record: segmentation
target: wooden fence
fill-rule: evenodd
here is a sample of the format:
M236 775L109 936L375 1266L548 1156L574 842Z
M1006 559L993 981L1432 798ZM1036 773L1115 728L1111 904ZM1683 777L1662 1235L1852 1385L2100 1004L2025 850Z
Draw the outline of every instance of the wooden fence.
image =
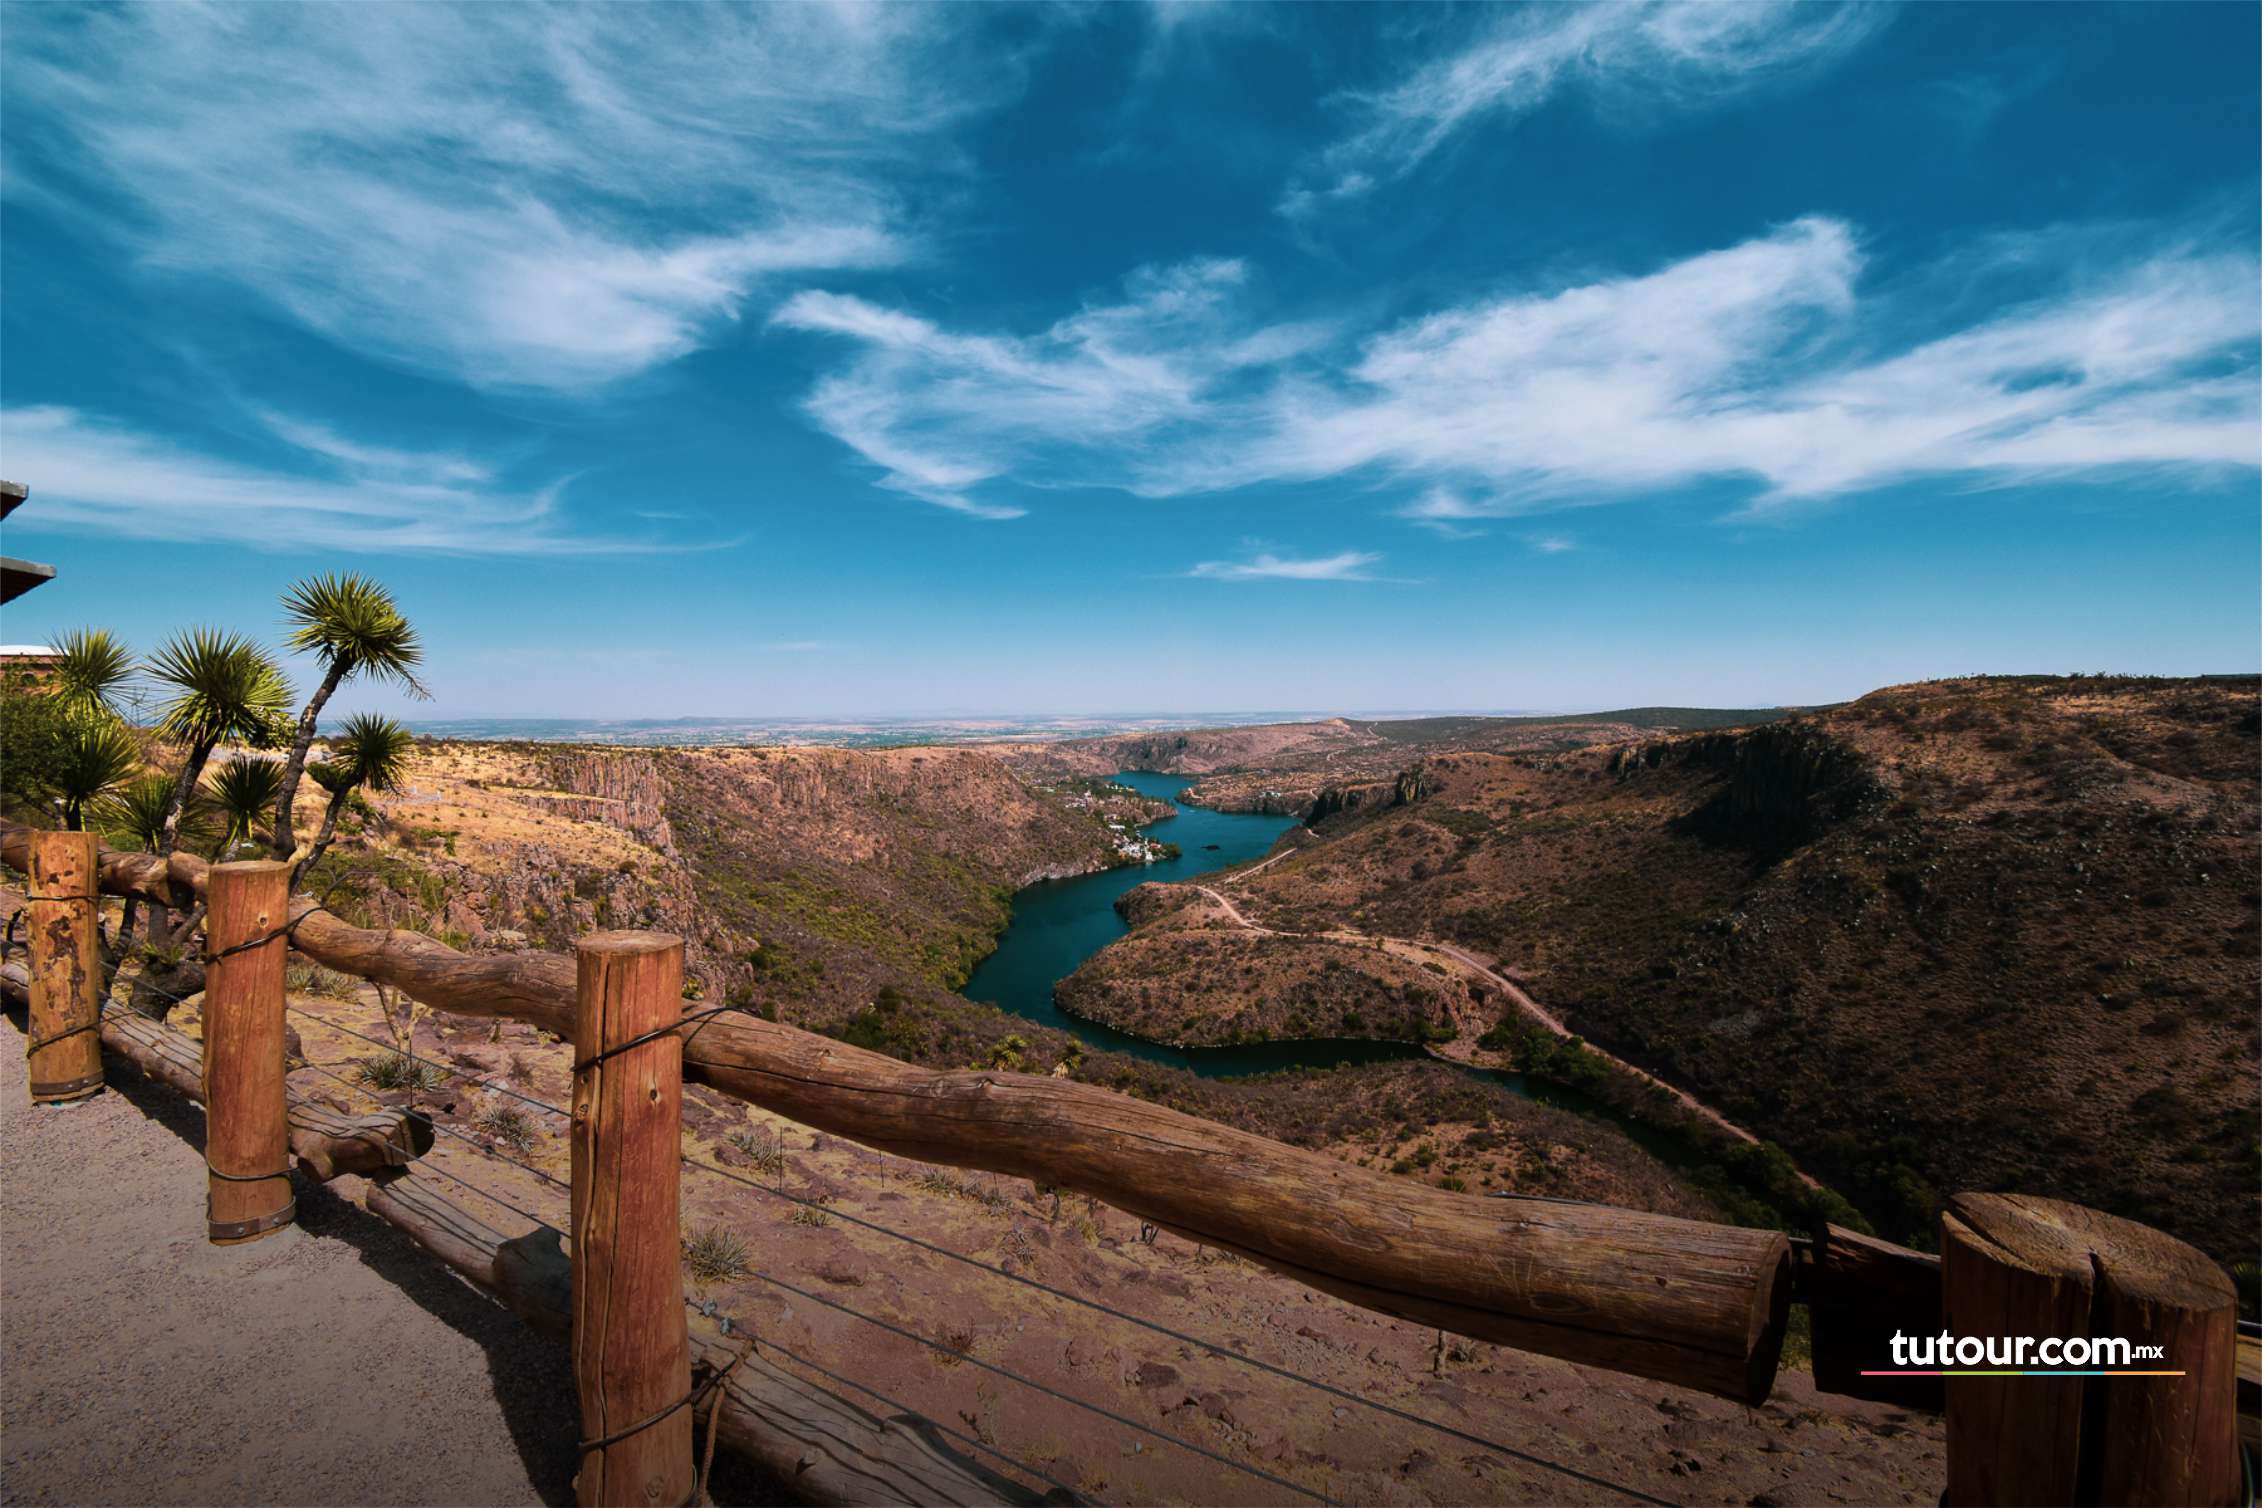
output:
M1949 1502L2241 1502L2235 1293L2224 1274L2185 1244L2125 1221L2051 1200L1968 1194L1950 1201L1939 1259L1832 1227L1812 1240L1566 1201L1458 1195L1366 1170L1075 1081L997 1071L933 1072L733 1010L681 1013L681 941L652 934L598 933L563 955L468 956L417 933L361 929L282 889L282 866L117 853L90 838L0 824L0 859L32 876L31 970L10 992L28 998L33 1084L71 1084L86 1070L54 1055L95 1041L207 1104L214 1240L252 1240L288 1219L283 1147L307 1177L371 1176L368 1207L534 1323L571 1333L580 1385L583 1503L682 1502L692 1490L692 1403L722 1441L767 1463L815 1501L1008 1502L1033 1498L911 1417L880 1418L741 1347L684 1305L677 1218L681 1083L686 1079L877 1149L1072 1189L1376 1311L1481 1340L1756 1402L1771 1392L1792 1299L1809 1304L1818 1385L1832 1391L1947 1411ZM571 1252L550 1235L506 1239L402 1173L432 1144L430 1123L402 1115L351 1118L290 1101L281 1083L285 949L455 1013L530 1021L574 1044ZM208 902L206 1044L102 1005L101 971L64 966L92 946L97 892L179 907ZM1889 1377L1891 1335L2111 1336L2166 1350L2153 1376Z

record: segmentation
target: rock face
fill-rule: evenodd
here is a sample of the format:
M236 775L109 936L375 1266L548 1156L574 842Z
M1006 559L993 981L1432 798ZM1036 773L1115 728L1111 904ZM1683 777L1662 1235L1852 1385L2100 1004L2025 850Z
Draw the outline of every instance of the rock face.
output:
M339 854L363 876L361 907L370 921L416 928L472 948L526 946L561 952L592 929L649 928L683 935L693 997L745 1003L812 1026L838 1026L884 994L948 1020L928 1030L926 1048L964 1060L984 1043L957 1019L973 1011L951 993L990 947L1009 916L1012 891L1036 878L1089 873L1109 861L1109 832L1100 817L1034 787L996 759L956 749L588 749L439 744L421 751L407 788L382 800L383 823Z
M538 810L575 820L598 822L624 830L664 854L674 855L674 838L665 811L665 787L657 757L651 753L572 750L545 755L551 781L557 792L530 792L523 798Z
M1436 772L1425 763L1401 771L1393 780L1326 787L1316 797L1306 818L1307 825L1316 826L1330 818L1362 810L1391 809L1409 806L1441 790L1442 784Z
M1821 833L1882 801L1888 792L1870 759L1813 723L1792 720L1741 732L1715 733L1622 747L1611 755L1605 768L1622 781L1668 765L1726 773L1727 780L1710 800L1681 820L1684 831L1765 856L1779 855L1815 839Z

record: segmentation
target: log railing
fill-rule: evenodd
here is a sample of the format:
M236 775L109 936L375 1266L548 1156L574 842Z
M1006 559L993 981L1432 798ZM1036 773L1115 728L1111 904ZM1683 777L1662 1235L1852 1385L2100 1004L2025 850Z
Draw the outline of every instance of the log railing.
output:
M1949 1413L1949 1502L1980 1502L2022 1492L2037 1501L2221 1502L2236 1490L2232 1293L2219 1269L2171 1237L2053 1201L1962 1195L1944 1220L1948 1263L1833 1227L1797 1253L1781 1235L1559 1201L1468 1197L1415 1186L1084 1084L1001 1072L935 1073L775 1023L732 1014L679 1027L684 1078L882 1150L1075 1188L1199 1242L1232 1250L1357 1304L1477 1338L1757 1402L1770 1392L1794 1284L1811 1306L1820 1385ZM291 943L308 957L458 1014L522 1017L569 1041L592 1033L571 960L539 953L473 958L418 934L357 928L303 897L290 902ZM405 1125L311 1126L294 1106L289 1138L304 1167L377 1172L368 1205L529 1318L554 1322L571 1281L554 1240L507 1241L399 1175L416 1133ZM821 1434L854 1415L883 1441L885 1469L854 1490L875 1500L998 1501L1027 1494L922 1436L909 1437L774 1367L744 1365L724 1393L720 1434L809 1463L787 1394L813 1395ZM2158 1372L2101 1380L2045 1379L2048 1395L2004 1384L1875 1377L1891 1334L1929 1335L1944 1324L1961 1335L2105 1335L2173 1348ZM204 863L103 850L95 863L104 891L182 905L208 885ZM179 1079L178 1033L103 1019L102 1043ZM33 832L0 824L0 861L24 868ZM694 1325L692 1349L703 1370L715 1367L720 1342ZM810 1496L843 1497L810 1479Z
M1790 1303L1788 1243L1781 1234L1605 1207L1455 1194L1361 1168L1088 1084L1003 1071L935 1072L751 1015L708 1020L685 1030L684 1077L820 1130L905 1156L1029 1179L1090 1195L1189 1239L1238 1253L1361 1306L1474 1338L1757 1403L1771 1392ZM575 1036L576 965L561 954L466 955L419 933L358 928L302 897L292 903L292 944L324 966L384 983L437 1010L528 1021L570 1041ZM97 867L106 892L182 903L205 889L203 862L102 850ZM0 827L0 860L15 864L31 830Z

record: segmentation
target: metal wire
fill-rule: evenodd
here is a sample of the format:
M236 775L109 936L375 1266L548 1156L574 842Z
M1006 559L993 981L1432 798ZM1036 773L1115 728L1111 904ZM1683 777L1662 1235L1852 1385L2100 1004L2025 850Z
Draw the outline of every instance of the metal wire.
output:
M696 1313L721 1319L727 1336L734 1327L756 1341L758 1349L772 1352L833 1382L866 1394L887 1408L920 1420L926 1427L991 1456L1072 1496L1086 1496L1057 1478L973 1436L964 1433L861 1382L834 1371L744 1327L711 1303L703 1303L686 1296L683 1302Z
M830 1216L1065 1301L1404 1422L1426 1428L1469 1445L1645 1503L1673 1508L1672 1501L1385 1403L1023 1275L854 1214L685 1155L685 1165L802 1206L825 1209ZM569 1111L409 1052L292 1005L290 1011L345 1035L398 1052L412 1062L426 1063L444 1074L565 1117ZM1319 1495L1167 1433L1155 1430L1066 1395L1054 1396L1311 1497ZM483 1141L432 1120L433 1129L570 1192L570 1184ZM758 1271L751 1276L884 1328L898 1328ZM445 1176L552 1230L557 1227L432 1165ZM963 1359L1041 1391L1053 1392L1044 1385L966 1355ZM922 1344L953 1355L962 1355L914 1333L897 1330ZM311 1061L305 1065L350 1088L362 1089ZM152 991L178 1002L183 999L151 986Z
M482 1089L498 1093L549 1113L571 1119L568 1110L433 1060L418 1057L412 1052L342 1025L325 1016L286 1003L286 1010L342 1034L397 1053L408 1061L428 1066L450 1077L478 1085Z
M949 1248L685 1155L686 1165L804 1206L824 1208L829 1215L1079 1306L1411 1424L1419 1425L1480 1448L1654 1505L1669 1503L1638 1490L1585 1472L1307 1376L1225 1346L1030 1278Z
M491 1143L443 1124L430 1115L418 1115L435 1132L476 1147L489 1157L511 1164L554 1186L570 1192L571 1184L530 1163L497 1150ZM371 1098L372 1102L382 1105L383 1101L370 1094L366 1087L354 1083L323 1065L305 1059L303 1066Z
M1049 1474L971 1436L940 1423L870 1387L836 1373L765 1338L758 1344L834 1381L858 1389L899 1413L915 1414L935 1430L994 1457L1027 1474L1065 1492L1074 1490ZM549 1220L433 1162L420 1160L415 1171L434 1173L484 1199L568 1240L569 1233ZM322 1065L308 1061L304 1065L376 1103L383 1103L364 1086L356 1085ZM703 1314L719 1312L686 1296L685 1306ZM515 1164L555 1184L559 1181L528 1164ZM723 1319L727 1330L731 1322L726 1313ZM448 1129L434 1124L435 1131ZM738 1327L751 1336L755 1332Z
M1045 1395L1288 1490L1326 1504L1335 1501L1311 1489L1117 1413L928 1338L896 1324L862 1312L757 1269L750 1276L798 1296L1013 1381Z

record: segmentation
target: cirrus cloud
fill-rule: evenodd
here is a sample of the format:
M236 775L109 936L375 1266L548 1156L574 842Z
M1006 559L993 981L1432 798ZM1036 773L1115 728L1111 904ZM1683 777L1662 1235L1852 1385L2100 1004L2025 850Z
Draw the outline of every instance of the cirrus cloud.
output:
M1349 551L1318 557L1288 557L1265 551L1237 561L1202 561L1184 573L1190 578L1226 581L1283 580L1300 581L1372 581L1371 568L1383 559L1378 553Z
M0 409L0 445L12 469L33 480L34 508L21 521L41 527L171 541L220 542L267 550L313 549L365 554L407 553L520 556L652 554L730 547L738 540L678 543L662 537L591 534L570 529L560 504L570 478L527 488L500 485L488 464L472 457L361 445L320 426L270 413L259 414L275 442L272 461L227 457L61 405Z
M352 349L487 388L586 389L641 372L710 340L766 281L788 273L869 267L903 260L914 246L894 182L908 166L950 169L938 129L984 102L1014 67L979 68L980 36L922 8L839 6L520 5L14 7L10 17L8 188L129 244L144 268L228 280Z
M1430 61L1388 88L1347 96L1365 123L1327 148L1281 199L1280 212L1303 220L1332 205L1364 197L1383 182L1406 173L1479 119L1529 114L1565 88L1580 83L1609 99L1688 107L1800 70L1824 66L1865 41L1890 14L1882 5L1823 4L1810 0L1637 0L1627 3L1530 7L1504 11L1468 46Z
M916 316L830 295L801 295L780 320L858 340L864 351L819 384L808 407L819 423L884 469L888 484L949 506L1005 514L1010 486L1104 486L1152 497L1348 477L1415 489L1402 514L1447 534L1480 520L1722 481L1745 484L1754 513L1931 476L1970 486L2151 467L2255 467L2262 403L2255 365L2262 322L2253 253L2210 249L2201 237L2152 236L2149 255L2022 267L2023 294L1947 320L1920 272L1874 288L1855 228L1819 215L1652 269L1476 298L1355 337L1339 323L1257 321L1236 303L1249 279L1238 262L1144 273L1148 295L1083 311L1035 337L956 333Z

